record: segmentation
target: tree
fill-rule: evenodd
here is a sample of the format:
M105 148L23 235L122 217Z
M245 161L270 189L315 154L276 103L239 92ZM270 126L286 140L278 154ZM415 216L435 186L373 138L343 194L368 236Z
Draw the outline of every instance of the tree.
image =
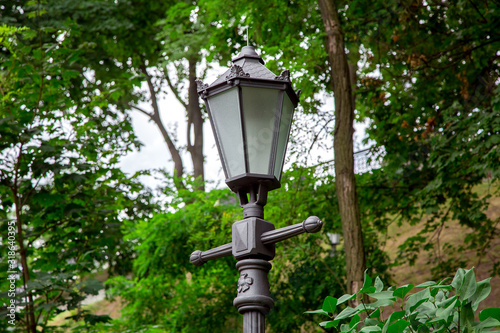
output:
M204 189L203 124L205 118L202 111L197 91L198 70L202 65L202 51L207 47L206 40L207 33L205 24L203 20L203 13L199 13L199 8L196 2L189 2L175 2L166 13L166 17L157 23L163 28L156 38L161 39L164 46L162 55L164 59L161 63L168 86L185 109L187 116L187 130L186 134L187 150L190 154L195 178L199 178L200 184L197 189ZM172 82L170 71L172 67L175 68L176 83ZM183 98L181 91L186 89L187 85L187 98ZM203 70L201 78L205 76L208 67ZM187 84L181 84L182 80L187 80Z
M188 259L193 250L206 250L229 242L231 238L231 225L242 218L241 209L228 189L204 192L188 190L171 192L170 211L155 216L140 223L128 223L125 230L127 240L136 244L137 257L134 263L134 275L130 277L118 276L107 282L112 296L119 296L125 304L121 318L111 323L116 331L127 328L136 330L158 328L164 331L198 332L200 328L215 332L241 332L241 316L231 304L236 294L237 270L232 256L211 261L200 267L192 265ZM341 228L338 207L329 203L335 202L336 190L331 186L333 177L322 178L315 175L315 168L296 168L283 173L282 188L269 193L268 204L265 208L266 219L274 223L278 228L297 223L312 215L318 215L325 223L324 232L317 234L307 234L278 244L272 270L269 275L271 292L275 305L267 319L270 332L296 332L311 328L304 310L315 308L320 300L336 290L346 292L345 269L345 256L341 250L331 257L331 247L326 232L340 232ZM366 230L368 240L366 244L372 271L387 272L383 254L378 248L376 231ZM191 324L196 317L196 325Z
M186 111L187 130L186 135L187 146L185 147L191 159L194 177L199 179L199 188L204 189L203 123L204 119L197 93L196 81L201 62L201 54L205 40L202 20L191 20L190 15L197 6L183 1L154 2L139 0L75 2L67 0L50 3L58 18L72 17L77 24L80 32L77 43L90 42L94 47L88 50L84 69L94 73L93 77L87 76L88 80L99 89L111 90L110 101L123 111L136 110L150 119L159 130L167 146L174 165L173 173L177 178L175 185L178 189L184 188L182 177L186 176L184 150L177 140L176 133L167 127L163 120L170 110L161 110L159 103L163 95L171 91ZM140 102L145 103L149 108L142 106ZM184 97L184 89L188 91Z
M363 186L371 187L381 195L395 198L387 201L384 207L374 207L374 211L382 209L391 214L397 222L415 224L425 221L419 234L408 239L401 248L401 260L414 262L422 249L430 250L429 263L433 265L433 274L451 273L464 264L464 252L476 251L479 265L499 233L498 220L485 215L489 198L497 192L493 189L487 196L479 197L475 192L475 186L487 182L493 184L499 179L500 153L498 147L500 135L499 83L500 67L498 55L500 40L496 34L498 18L498 3L493 1L479 3L468 1L442 3L406 1L400 6L386 6L379 3L360 1L352 3L345 12L349 39L360 38L366 47L365 64L358 85L358 95L364 102L360 104L361 114L373 121L368 130L369 137L377 142L375 149L383 153L384 170ZM455 219L467 234L463 243L448 244L440 240L446 229ZM492 257L495 264L491 273L498 274L499 258ZM385 225L380 216L374 219L381 225Z
M78 308L86 294L95 294L102 286L96 281L88 278L89 273L97 272L107 265L110 274L126 271L130 258L129 246L123 242L120 226L124 219L143 215L145 211L140 192L142 187L133 178L129 179L115 166L119 158L138 145L128 118L108 105L105 95L84 84L78 70L81 57L88 45L72 48L73 22L69 21L63 26L52 26L50 17L44 15L41 4L23 4L3 8L6 19L10 18L14 26L1 26L0 37L3 47L0 57L0 113L0 154L2 161L0 168L0 228L12 234L15 240L1 243L2 272L11 271L14 277L19 275L22 281L22 292L14 296L23 316L17 318L28 332L36 332L38 327L46 328L48 322L61 307ZM9 304L12 297L3 291L1 303ZM2 290L9 290L7 279L2 279ZM5 306L1 310L5 318Z
M357 65L356 66L357 55L351 56L351 66L349 66L344 43L344 35L335 0L318 0L326 32L326 47L329 58L335 102L335 118L334 141L336 186L340 212L342 220L344 243L344 250L346 254L346 260L348 288L348 293L354 293L360 290L363 284L363 278L366 267L362 231L354 171L353 143L355 99L353 93L353 88L355 84Z
M497 40L494 33L497 19L493 10L498 4L487 2L478 7L473 1L462 4L405 1L400 5L361 1L324 3L337 6L330 14L337 13L336 30L343 33L349 72L344 68L343 80L349 74L355 93L357 117L372 121L368 131L370 139L377 143L372 151L373 157L383 158L383 170L363 178L363 198L368 194L381 199L361 211L364 229L371 224L383 231L389 223L388 212L398 215L395 221L415 223L422 220L425 214L432 214L432 222L427 223L422 235L410 239L402 249L402 257L413 261L423 245L429 248L435 230L444 230L448 220L457 219L463 225L471 228L466 241L482 252L498 234L497 221L488 219L485 213L488 197L477 198L473 185L478 184L484 179L497 180L498 158L498 116L496 92L498 72ZM262 45L263 53L275 59L269 63L293 68L302 74L297 81L306 92L313 91L306 82L313 82L316 87L327 87L332 83L324 74L332 63L324 46L318 41L325 41L324 28L320 20L320 9L315 3L301 2L254 2L250 4L236 1L232 7L244 18L243 22L229 19L231 15L222 11L218 23L223 33L239 29L247 24L252 26L254 42ZM452 265L449 270L454 271L460 262L452 258L446 259L437 250L431 254L441 268ZM466 250L468 245L448 246L451 252ZM451 96L462 96L452 102Z
M127 225L127 239L136 243L137 257L134 263L134 274L133 278L117 277L108 282L113 296L120 296L126 303L120 320L114 321L115 330L126 327L138 330L156 326L165 331L198 332L202 326L204 330L216 332L241 332L241 316L231 304L236 294L235 283L239 275L232 256L211 261L200 267L192 265L188 259L191 253L197 249L205 250L230 242L231 225L242 218L241 209L228 189L206 192L188 190L184 191L172 193L172 200L168 205L176 211L159 214L141 223ZM344 281L340 273L343 268L344 255L329 257L330 247L326 235L307 234L292 241L286 241L279 244L270 275L271 291L276 304L268 318L269 328L272 332L299 331L308 317L303 315L304 308L313 308L326 293L329 288L344 290ZM328 223L327 228L332 231L340 229L340 222L335 217L337 212L334 207L329 207L325 198L331 198L336 193L327 180L320 180L313 175L314 169L300 169L283 176L283 189L269 193L269 204L266 208L266 218L276 224L277 228L299 222L311 215L318 214ZM191 324L196 317L196 325Z

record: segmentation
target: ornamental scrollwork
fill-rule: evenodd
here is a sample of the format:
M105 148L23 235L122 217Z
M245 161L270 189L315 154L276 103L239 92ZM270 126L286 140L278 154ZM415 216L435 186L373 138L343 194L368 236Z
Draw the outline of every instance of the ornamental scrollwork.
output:
M197 85L197 91L199 92L205 90L209 87L209 85L202 82L202 81L198 79L195 81Z
M243 274L242 273L238 281L238 293L243 293L250 289L250 287L253 283L254 282L253 278L250 277L249 278L247 273Z
M275 77L275 80L286 81L290 81L290 71L288 70L283 70L280 75Z
M238 65L233 65L230 70L230 73L226 76L226 80L229 80L236 77L250 77L250 74L244 72L242 67Z

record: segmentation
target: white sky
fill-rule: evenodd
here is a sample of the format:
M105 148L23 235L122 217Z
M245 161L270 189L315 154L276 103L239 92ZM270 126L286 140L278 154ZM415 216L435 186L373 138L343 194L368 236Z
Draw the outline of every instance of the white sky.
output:
M121 160L120 167L124 172L131 173L141 170L162 168L167 170L168 172L173 173L173 163L166 144L157 126L145 115L137 111L131 111L132 122L135 133L143 145L140 151L135 151L130 153ZM185 111L183 107L172 94L168 94L165 98L159 101L159 107L162 120L167 128L177 127L177 146L185 146L187 142L186 137L186 122ZM224 178L210 124L207 120L204 125L204 153L206 161L205 166L205 173L207 180L217 181L224 180ZM187 171L192 171L192 166L189 154L183 152L183 158L184 166ZM145 184L151 186L157 185L153 179L144 180ZM141 105L145 110L151 110L150 106L145 103Z

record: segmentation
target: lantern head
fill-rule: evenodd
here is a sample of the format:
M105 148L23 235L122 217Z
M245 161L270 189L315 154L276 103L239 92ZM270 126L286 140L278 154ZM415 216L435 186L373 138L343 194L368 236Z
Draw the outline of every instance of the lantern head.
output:
M204 84L198 80L198 92L205 101L226 179L226 183L231 190L236 192L253 188L257 185L265 187L267 191L279 188L282 171L294 110L297 106L299 99L292 87L289 70L285 70L278 77L264 66L264 62L252 46L245 46L233 60L234 65L210 85Z

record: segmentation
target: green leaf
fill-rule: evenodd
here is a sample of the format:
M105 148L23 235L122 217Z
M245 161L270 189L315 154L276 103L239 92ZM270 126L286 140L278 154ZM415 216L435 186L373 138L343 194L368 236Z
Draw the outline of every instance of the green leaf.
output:
M377 319L368 317L364 321L364 326L374 326L379 324L379 321Z
M325 312L333 314L335 311L337 303L337 299L333 297L329 296L327 296L324 301L322 307L322 308Z
M347 324L342 324L340 328L340 332L349 333L355 331L356 327L351 327Z
M392 294L395 292L387 291L382 291L384 292L371 293L367 295L378 300L385 299L397 300L396 299L396 297Z
M323 310L324 309L319 309L317 310L306 311L303 313L312 314L323 314L329 316L329 313Z
M402 319L398 319L394 324L389 325L388 329L387 330L388 333L400 333L404 331L410 324L408 321Z
M474 313L472 309L471 303L469 303L464 306L461 307L460 312L460 323L461 327L471 327L474 322Z
M499 328L500 326L500 321L492 317L489 317L485 319L485 320L478 323L474 323L473 328L477 331L485 329L494 328Z
M87 294L93 295L97 295L99 291L100 290L104 288L104 286L101 281L91 278L92 279L88 279L83 282L77 284L76 287L80 289L80 291L81 291Z
M457 296L455 294L453 297L447 298L440 302L436 303L436 306L439 308L447 308L449 305L457 300Z
M361 321L361 317L357 314L354 316L353 316L349 324L350 329L351 328L355 328L357 324Z
M457 300L457 296L453 296L450 302L446 302L446 307L441 307L436 310L436 314L434 319L430 320L429 323L440 322L438 321L443 321L446 323L450 323L453 318L453 311L455 310L455 306L459 304L459 301Z
M375 326L376 325L372 326L366 326L360 329L359 333L363 332L367 333L374 332L381 332L382 330L379 326Z
M384 285L381 279L377 276L375 280L375 285L374 283L375 288L375 292L377 293L382 291L384 287Z
M468 299L474 295L476 291L477 285L475 277L474 269L470 269L465 273L462 285L460 289L459 296L460 294L459 299L462 301Z
M416 286L416 288L423 288L437 285L439 283L432 281L429 281L425 282Z
M418 306L416 310L418 313L418 318L419 318L428 317L426 318L434 317L436 313L437 309L435 305L432 302L428 301L422 303Z
M395 290L394 289L393 295L402 299L414 288L414 285L410 284L407 284L407 285L400 287Z
M365 309L363 308L370 309L374 309L380 307L390 306L394 303L395 299L381 299L371 303L365 304L360 305L361 309Z
M463 283L464 278L465 274L465 270L463 268L459 268L456 273L453 279L451 284L455 289L457 292L457 294L460 290Z
M372 318L379 318L381 313L380 309L378 307L376 310L371 313L369 317Z
M431 297L430 292L431 291L427 288L409 296L409 297L406 303L406 311L413 312L417 306L426 301Z
M482 310L479 314L479 320L482 321L483 321L490 317L500 321L500 308L489 308Z
M491 291L491 281L490 283L491 278L487 278L487 279L481 281L477 283L477 286L475 294L470 298L472 302L472 306L474 311L477 311L479 305L483 300L487 298Z
M399 311L397 311L392 313L389 317L387 321L390 323L391 323L396 320L398 320L404 317L405 315L405 311L403 310Z
M358 293L371 293L375 292L376 288L372 286L372 282L373 282L371 278L367 273L367 270L365 270L364 275L364 282L362 287L359 291Z
M397 311L392 313L387 320L386 320L382 330L384 332L382 333L386 333L391 323L404 317L405 315L405 311L403 310L399 311Z
M357 294L349 295L350 294L346 294L342 296L338 299L337 304L338 305L343 303L349 300L354 299L356 298Z
M339 320L351 317L359 313L360 311L359 309L350 307L346 307L345 309L338 314L335 318L335 320Z
M321 327L328 328L337 327L339 322L338 320L333 320L331 321L326 321L322 322L319 324Z

